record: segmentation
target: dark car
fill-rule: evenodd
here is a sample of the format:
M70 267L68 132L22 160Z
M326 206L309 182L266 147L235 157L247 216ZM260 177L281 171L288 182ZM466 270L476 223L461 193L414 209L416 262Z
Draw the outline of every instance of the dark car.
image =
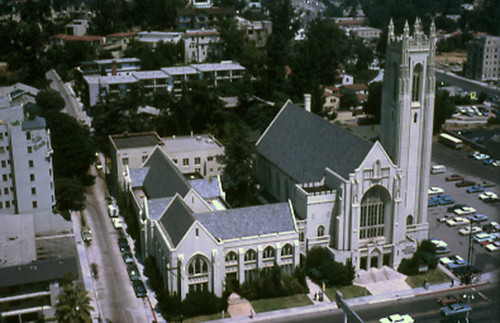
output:
M460 209L466 206L465 204L457 204L452 206L451 206L447 208L447 212L453 212L455 210Z
M463 180L464 178L464 176L457 174L453 174L451 175L446 177L445 180L448 181L454 181Z
M147 292L144 283L140 280L135 280L133 281L132 282L134 291L137 297L145 297L147 296Z
M478 185L473 185L475 186L472 186L468 188L467 188L466 192L469 193L479 193L484 192L484 188L482 186Z
M447 205L455 203L455 201L449 196L445 195L440 198L439 203L441 205Z
M136 265L134 264L130 264L127 266L127 270L130 280L134 281L137 280L141 280L141 277L138 269Z
M124 252L122 255L123 259L125 263L126 264L130 264L134 262L134 260L131 253L129 252Z
M467 180L463 180L454 184L456 185L454 186L459 187L466 187L475 185L476 183L472 181Z
M130 247L126 238L119 238L118 241L119 248L122 253L125 252L130 252Z

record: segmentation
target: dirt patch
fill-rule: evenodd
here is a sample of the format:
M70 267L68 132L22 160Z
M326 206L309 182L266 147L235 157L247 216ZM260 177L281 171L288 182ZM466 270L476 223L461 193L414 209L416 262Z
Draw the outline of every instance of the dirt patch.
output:
M460 51L462 52L454 52L444 53L437 55L436 54L435 61L436 67L441 68L447 68L457 66L463 66L465 63L467 57L467 53L464 51Z

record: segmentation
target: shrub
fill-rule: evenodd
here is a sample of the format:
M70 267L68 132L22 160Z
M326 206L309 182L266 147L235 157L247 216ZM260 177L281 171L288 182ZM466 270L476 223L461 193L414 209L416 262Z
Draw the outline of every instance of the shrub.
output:
M398 271L406 275L414 275L418 274L418 268L423 265L427 265L431 269L435 269L438 263L438 259L436 255L436 246L428 240L423 240L418 247L411 259L403 259L398 267Z
M227 309L227 297L218 298L215 294L207 291L197 291L195 292L190 292L182 303L182 310L183 314L187 317L191 317L195 316L213 314Z
M346 265L335 261L332 254L328 249L321 247L315 247L308 251L306 262L306 272L313 282L314 282L320 286L323 282L331 286L343 286L352 284L355 274L355 270L350 259Z

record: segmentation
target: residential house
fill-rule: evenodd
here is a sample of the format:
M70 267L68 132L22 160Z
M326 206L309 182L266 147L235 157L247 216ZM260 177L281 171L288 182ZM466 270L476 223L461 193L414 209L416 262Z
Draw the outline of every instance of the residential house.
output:
M213 60L220 57L221 53L221 49L220 36L218 31L214 29L207 30L204 29L200 30L187 30L185 34L185 63L201 63L207 61Z

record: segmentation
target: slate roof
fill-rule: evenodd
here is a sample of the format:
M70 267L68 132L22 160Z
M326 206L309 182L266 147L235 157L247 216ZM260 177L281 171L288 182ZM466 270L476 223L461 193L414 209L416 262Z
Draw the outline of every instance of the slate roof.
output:
M221 189L217 178L210 179L202 179L190 180L189 183L194 190L200 194L203 199L211 199L219 197L221 194Z
M0 268L0 288L5 287L31 284L33 283L52 282L60 279L69 273L71 273L77 277L79 276L78 265L75 257L71 257L69 258L61 258L38 261L29 264Z
M181 240L194 222L195 220L190 209L189 209L178 195L173 198L173 200L167 209L160 218L159 221L168 237L171 244L176 247Z
M132 187L142 187L144 183L144 180L150 168L148 167L142 167L144 168L133 169L129 169L130 176L132 184Z
M173 197L177 192L182 196L186 195L190 188L190 185L174 164L170 160L161 149L160 147L156 147L147 160L144 166L150 168L144 179L143 188L147 195L148 199L152 199L166 197Z
M372 147L372 143L297 106L288 101L259 141L256 148L258 153L278 167L296 181L302 183L319 181L323 177L326 166L346 179L361 163Z
M192 215L215 237L224 240L259 235L282 232L294 231L295 227L291 211L288 203L280 203L278 204L270 204L243 208L239 208L220 211L196 214Z
M111 135L110 139L116 148L117 149L124 149L142 147L154 147L162 142L160 137L154 132L145 132L143 133L134 133L123 135Z
M155 220L159 219L169 204L173 199L173 197L169 197L165 198L153 199L147 200L149 218Z

